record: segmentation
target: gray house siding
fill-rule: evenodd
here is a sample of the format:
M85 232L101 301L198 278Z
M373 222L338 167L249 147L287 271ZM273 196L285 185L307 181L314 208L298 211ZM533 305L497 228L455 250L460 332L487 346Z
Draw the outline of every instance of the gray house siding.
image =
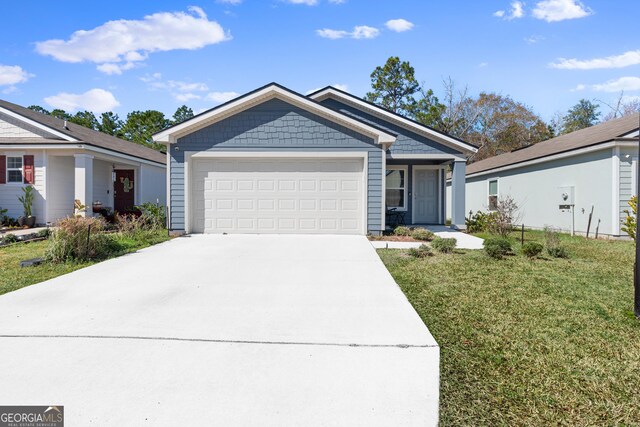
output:
M32 133L44 138L49 138L58 139L60 138L42 129L24 122L7 114L0 112L0 120L15 126L26 130Z
M259 157L259 151L348 151L368 153L367 230L375 233L382 229L382 150L368 137L278 99L273 99L241 112L228 118L178 139L177 143L170 147L171 166L170 183L170 201L171 229L184 231L185 223L184 170L184 152L221 151L256 152Z
M441 154L462 155L460 152L416 133L410 131L402 127L370 114L331 98L328 98L320 102L325 106L334 110L368 123L398 135L397 139L391 147L389 151L393 154Z

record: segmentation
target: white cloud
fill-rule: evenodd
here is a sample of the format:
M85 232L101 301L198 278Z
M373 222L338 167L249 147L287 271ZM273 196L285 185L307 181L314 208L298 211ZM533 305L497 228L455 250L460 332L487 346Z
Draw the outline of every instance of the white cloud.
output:
M301 4L311 6L315 6L318 2L318 0L283 0L287 3L292 4Z
M640 77L630 76L610 80L604 83L590 85L580 84L572 91L579 91L588 89L599 92L619 92L640 91Z
M493 16L507 20L510 20L522 18L524 15L524 3L521 1L514 1L510 3L511 8L509 14L504 10L499 10L493 13Z
M386 22L385 25L389 30L397 32L402 32L407 31L413 29L414 24L404 19L393 19Z
M36 51L41 54L50 56L62 62L76 63L88 61L98 64L99 71L109 74L121 74L123 70L130 69L148 57L149 53L179 49L193 50L225 41L231 38L217 22L208 20L206 15L201 8L193 6L188 8L188 12L161 12L146 16L141 20L123 20L109 21L91 30L80 30L73 33L68 40L54 39L36 43Z
M346 0L329 0L329 3L336 4L342 4L346 2Z
M189 82L174 80L163 80L161 73L155 73L150 75L148 74L139 79L145 82L152 90L167 90L177 101L186 102L195 99L199 99L203 97L196 92L205 92L209 90L208 86L204 83L198 82Z
M19 66L15 65L14 66L4 65L0 64L0 86L13 86L13 85L26 82L30 78L34 75L29 73Z
M216 103L223 103L233 99L239 96L241 94L231 91L227 91L229 92L212 92L208 94L207 93L206 99L213 101Z
M487 62L483 62L479 64L478 63L478 68L484 68L488 67L489 64Z
M578 0L544 0L538 2L533 10L533 16L538 19L544 20L548 22L556 22L564 20L582 18L593 14L593 11Z
M316 30L316 32L320 37L332 39L350 38L357 39L371 39L379 36L380 30L376 28L363 25L364 26L355 26L352 32L342 30L324 29Z
M233 5L238 5L243 1L241 0L216 0L217 4L218 3Z
M581 70L602 69L622 68L640 64L640 50L633 51L629 51L619 55L610 56L602 58L596 58L588 60L579 60L574 58L568 59L564 58L560 58L555 62L548 65L552 68L563 69L577 69Z
M120 105L112 93L103 89L94 88L81 94L75 94L63 92L53 96L47 97L43 100L50 106L70 112L78 110L86 110L98 113L109 111Z
M533 35L532 36L524 38L524 41L529 44L532 45L537 43L545 39L545 36Z

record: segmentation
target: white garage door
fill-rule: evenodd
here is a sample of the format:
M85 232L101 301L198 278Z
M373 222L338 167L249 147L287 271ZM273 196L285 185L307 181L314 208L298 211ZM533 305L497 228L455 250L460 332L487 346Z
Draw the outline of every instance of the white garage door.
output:
M221 158L217 159L198 159L193 162L191 186L192 232L219 233L290 233L365 234L364 212L363 159L243 158Z

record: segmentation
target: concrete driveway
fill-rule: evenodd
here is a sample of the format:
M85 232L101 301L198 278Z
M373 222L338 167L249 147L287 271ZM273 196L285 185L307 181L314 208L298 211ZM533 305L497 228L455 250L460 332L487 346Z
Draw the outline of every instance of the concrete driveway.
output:
M404 296L364 236L198 235L184 237L1 296L0 297L0 404L64 405L67 425L436 425L437 419L439 376L439 347Z

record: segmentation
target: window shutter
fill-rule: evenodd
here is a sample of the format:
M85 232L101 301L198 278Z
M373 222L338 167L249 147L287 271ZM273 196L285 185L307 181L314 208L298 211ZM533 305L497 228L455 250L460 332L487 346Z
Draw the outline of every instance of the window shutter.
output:
M0 184L6 184L6 156L2 155L0 157Z
M24 177L23 182L26 184L34 184L35 182L34 159L34 155L25 155L23 158L23 171Z

